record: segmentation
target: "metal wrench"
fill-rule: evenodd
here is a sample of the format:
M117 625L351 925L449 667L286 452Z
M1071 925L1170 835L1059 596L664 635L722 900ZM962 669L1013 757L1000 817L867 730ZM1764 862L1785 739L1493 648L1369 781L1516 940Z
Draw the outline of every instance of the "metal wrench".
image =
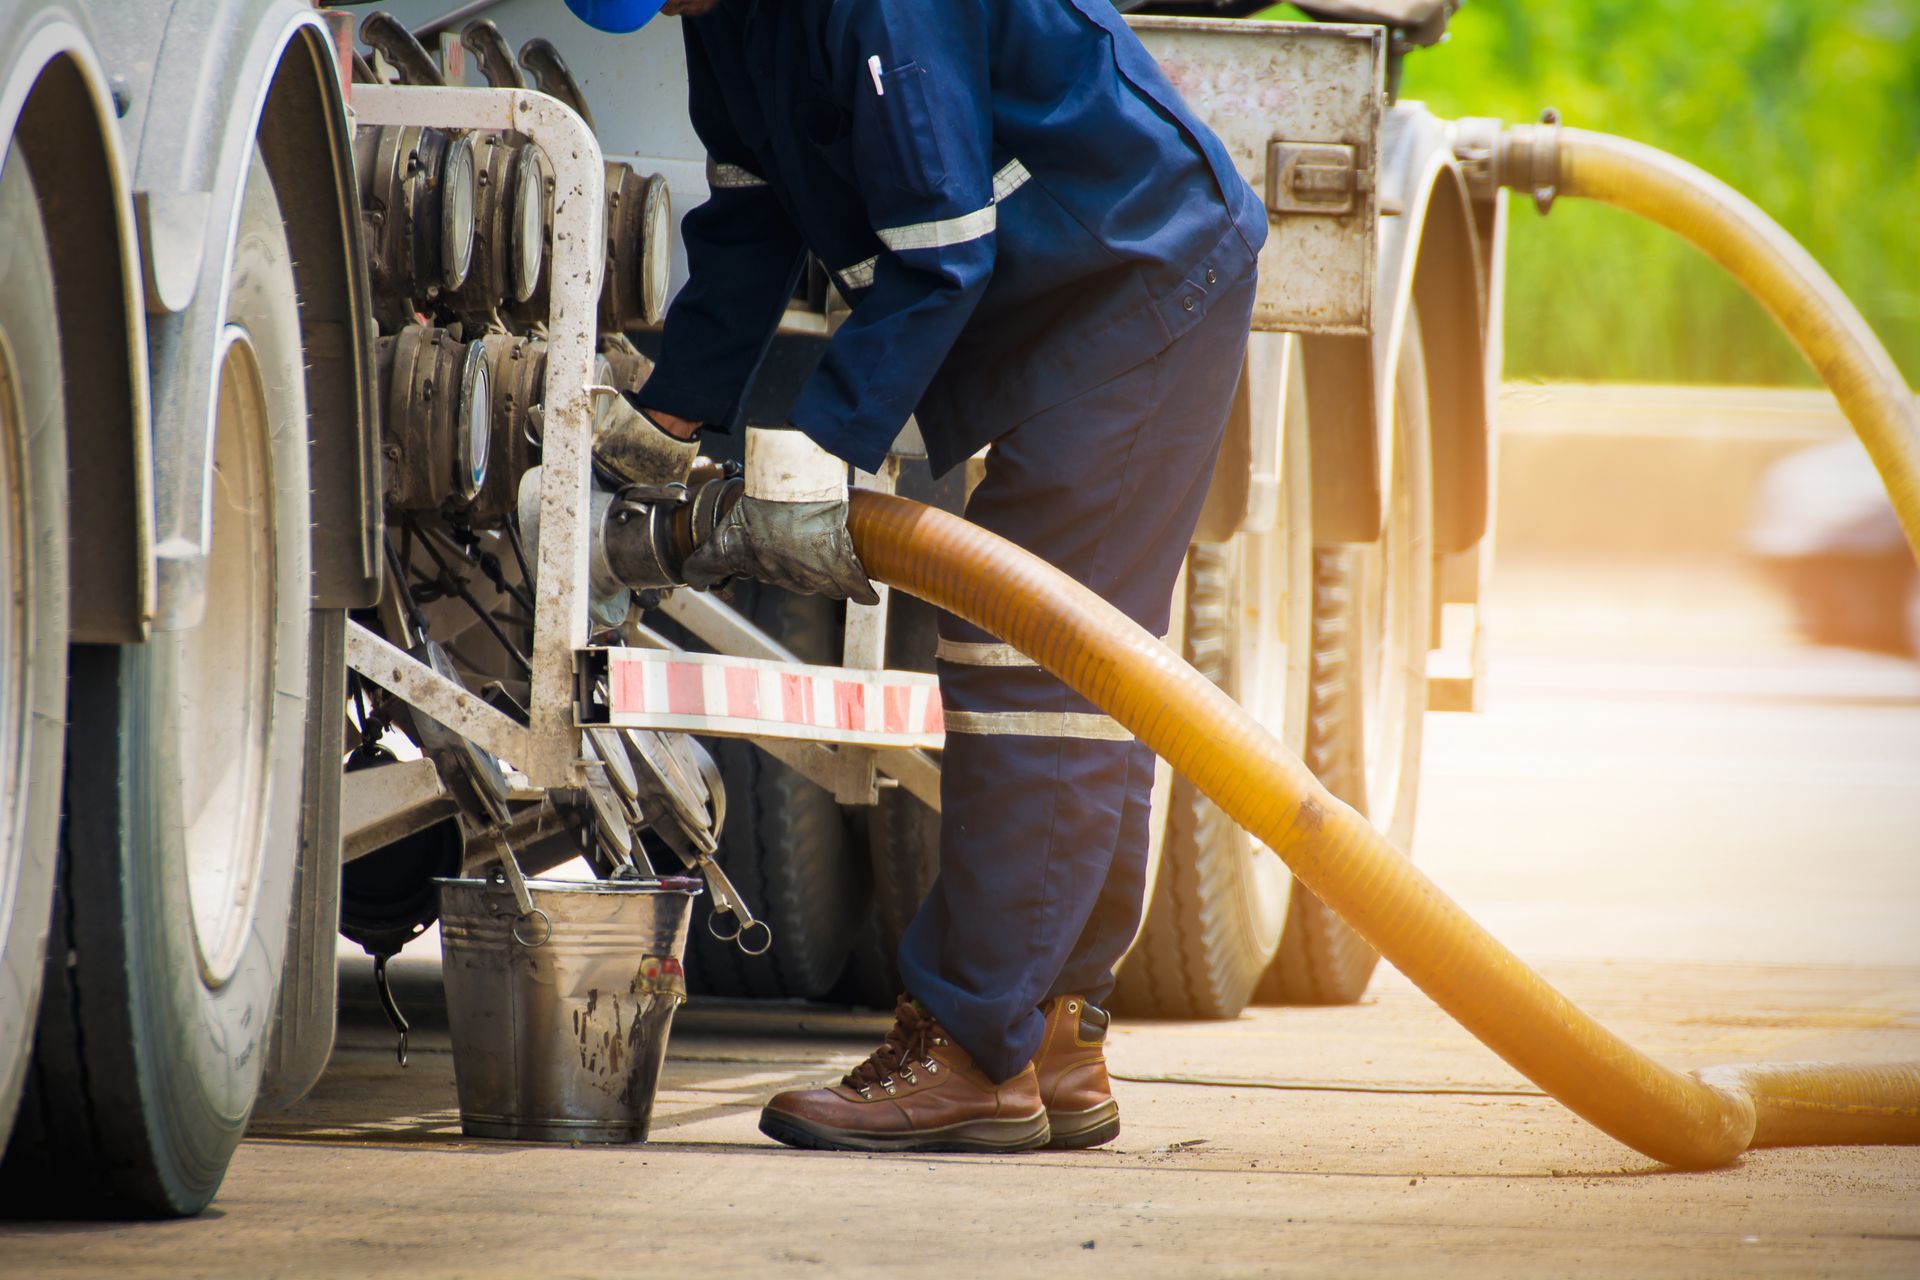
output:
M773 933L769 925L754 918L744 901L711 854L702 851L693 859L705 880L712 905L707 924L710 933L717 941L734 943L745 954L755 956L765 954L773 942ZM725 931L721 921L722 916L731 916L735 923L731 931ZM748 941L750 935L756 940L764 939L757 948Z

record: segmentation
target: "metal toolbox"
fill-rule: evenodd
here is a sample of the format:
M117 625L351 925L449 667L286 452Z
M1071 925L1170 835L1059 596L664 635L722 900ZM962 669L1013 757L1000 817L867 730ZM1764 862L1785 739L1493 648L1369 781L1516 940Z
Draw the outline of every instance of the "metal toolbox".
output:
M1130 19L1130 25L1190 106L1221 138L1240 173L1265 200L1271 232L1260 257L1254 329L1335 335L1363 335L1372 330L1375 265L1378 251L1377 177L1385 91L1385 29L1377 26L1151 17Z

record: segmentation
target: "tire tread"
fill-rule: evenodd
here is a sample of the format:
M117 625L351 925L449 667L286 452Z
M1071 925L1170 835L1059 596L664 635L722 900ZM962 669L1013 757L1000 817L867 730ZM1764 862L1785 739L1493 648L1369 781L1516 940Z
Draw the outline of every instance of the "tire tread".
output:
M1174 777L1168 795L1168 812L1159 872L1138 941L1117 974L1113 1001L1116 1011L1135 1016L1224 1019L1239 1015L1272 957L1249 939L1237 916L1246 848L1237 827L1218 807L1183 778ZM1231 678L1229 555L1223 545L1197 543L1189 551L1185 657L1204 677L1225 688Z

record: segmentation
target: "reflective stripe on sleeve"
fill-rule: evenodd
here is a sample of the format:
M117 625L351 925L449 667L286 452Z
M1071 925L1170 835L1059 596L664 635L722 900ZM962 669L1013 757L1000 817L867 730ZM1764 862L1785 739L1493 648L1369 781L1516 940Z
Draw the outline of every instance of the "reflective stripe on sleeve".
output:
M845 287L855 289L872 287L877 259L876 255L834 273Z
M995 173L993 180L993 198L996 203L1003 201L1021 187L1030 179L1031 175L1022 162L1016 158L1011 160Z
M740 166L717 161L710 155L706 163L706 175L710 189L741 189L768 186L764 179Z
M958 665L982 667L1010 667L1037 668L1038 664L1012 646L999 643L981 643L956 641L942 638L937 643L936 658Z
M956 217L876 230L876 235L887 248L896 252L947 247L975 240L992 233L997 225L997 211L994 205L990 205Z
M1027 712L976 712L948 710L943 713L946 734L989 735L1062 738L1109 741L1131 741L1134 735L1111 717L1095 713Z
M1017 157L1003 165L994 175L992 181L992 201L985 207L957 217L876 230L876 235L887 248L896 252L946 247L977 239L994 231L997 226L997 205L1025 185L1032 175ZM852 287L865 287L871 284L873 260L869 260L837 273ZM865 278L856 284L852 278L865 267Z

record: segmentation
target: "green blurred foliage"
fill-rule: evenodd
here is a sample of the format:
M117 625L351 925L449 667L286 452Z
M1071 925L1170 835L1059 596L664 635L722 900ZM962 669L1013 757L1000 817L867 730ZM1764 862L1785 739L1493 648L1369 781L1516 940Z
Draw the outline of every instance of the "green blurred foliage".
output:
M1448 117L1483 115L1524 123L1552 105L1569 125L1617 133L1666 149L1731 183L1774 217L1826 267L1880 335L1912 382L1920 385L1920 0L1572 0L1470 0L1454 18L1448 43L1407 56L1401 93ZM1508 376L1597 380L1809 384L1814 376L1764 313L1707 260L1668 234L1612 209L1562 200L1544 220L1517 194L1512 200L1507 301Z

